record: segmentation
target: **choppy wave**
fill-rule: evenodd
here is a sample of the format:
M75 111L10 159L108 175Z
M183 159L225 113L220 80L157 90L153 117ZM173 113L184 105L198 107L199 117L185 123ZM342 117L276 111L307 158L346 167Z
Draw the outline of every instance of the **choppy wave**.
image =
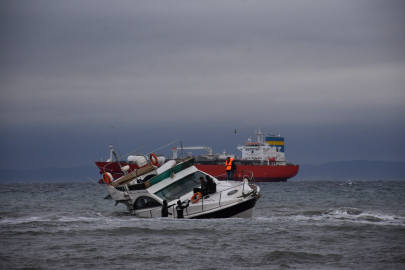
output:
M340 208L328 210L325 216L332 217L339 219L355 221L359 221L380 222L386 222L383 224L400 224L404 225L405 218L404 217L391 214L387 214L375 213L364 212L359 209L353 208Z
M320 221L318 222L326 221L330 223L333 222L348 222L369 224L382 225L392 225L405 226L405 217L397 215L391 214L377 213L363 212L362 210L355 208L347 208L344 207L340 208L336 208L332 209L324 210L298 212L289 213L288 215L284 214L280 215L280 214L268 217L258 217L258 219L266 219L272 221L293 221L297 222L302 221Z
M166 218L142 219L129 215L124 208L110 200L103 200L105 194L93 184L40 184L40 194L37 185L28 184L8 185L0 190L0 244L5 247L0 253L0 269L22 268L53 269L110 269L114 268L129 269L282 269L405 269L403 246L405 239L405 199L403 195L405 183L377 182L328 183L318 182L288 182L284 183L260 183L262 197L257 203L253 219L178 220Z

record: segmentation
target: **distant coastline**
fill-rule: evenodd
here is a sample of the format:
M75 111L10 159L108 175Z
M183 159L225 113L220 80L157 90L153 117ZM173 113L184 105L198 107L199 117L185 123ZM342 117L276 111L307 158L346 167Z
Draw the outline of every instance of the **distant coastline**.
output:
M296 177L290 180L302 180L306 181L311 180L354 180L352 181L361 180L405 180L405 162L367 161L369 160L357 160L353 161L348 161L332 162L319 165L300 165L300 170Z
M321 180L330 181L336 180L341 181L352 180L350 181L369 180L386 180L405 181L405 162L393 162L377 161L357 160L355 161L350 161L332 162L319 165L300 165L299 173L293 178L287 181L317 181ZM83 166L85 167L65 168L47 168L27 170L17 169L0 169L0 183L14 183L45 182L91 182L90 178L96 182L100 179L100 175L96 166Z

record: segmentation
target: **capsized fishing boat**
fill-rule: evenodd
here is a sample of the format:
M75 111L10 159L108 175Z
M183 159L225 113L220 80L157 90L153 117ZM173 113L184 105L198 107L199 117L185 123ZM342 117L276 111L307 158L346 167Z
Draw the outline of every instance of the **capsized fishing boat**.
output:
M161 211L164 199L168 202L168 207L169 217L174 218L178 217L176 207L179 200L183 207L188 206L183 210L184 218L189 219L218 218L230 218L234 217L243 218L251 218L256 202L261 196L259 187L254 184L254 177L252 173L244 172L244 176L241 181L235 181L231 180L221 181L210 175L197 169L194 165L194 158L188 157L177 161L173 160L168 161L159 167L156 155L151 152L150 159L152 164L148 164L146 157L141 157L137 159L138 169L128 172L128 168L121 168L125 175L116 179L108 172L103 172L103 180L107 185L107 190L112 199L116 201L116 205L119 203L126 205L128 211L132 214L138 217L151 218L162 217ZM196 188L200 188L200 176L207 180L207 176L212 179L215 185L215 191L204 195L200 192L194 192Z

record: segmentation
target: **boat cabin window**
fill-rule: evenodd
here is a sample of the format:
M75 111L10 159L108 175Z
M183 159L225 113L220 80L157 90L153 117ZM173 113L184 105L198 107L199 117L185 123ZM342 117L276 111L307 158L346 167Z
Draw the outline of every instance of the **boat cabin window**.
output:
M143 196L137 199L134 204L134 209L138 209L154 207L160 207L161 205L160 203L153 199L149 197Z
M174 200L188 193L193 191L194 188L200 187L200 182L199 178L203 176L204 180L206 175L200 172L196 172L194 173L189 175L175 182L155 193L155 195L156 195L164 200L165 199L169 201Z

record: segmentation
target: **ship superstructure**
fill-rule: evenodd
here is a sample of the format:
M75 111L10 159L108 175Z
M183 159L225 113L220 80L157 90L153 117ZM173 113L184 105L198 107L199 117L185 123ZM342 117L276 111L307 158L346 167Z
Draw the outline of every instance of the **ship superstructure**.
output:
M288 164L285 159L284 150L284 138L279 135L277 137L274 135L270 135L266 136L266 140L264 142L264 136L259 127L259 132L255 131L257 138L257 142L252 142L251 136L249 136L248 141L242 145L238 145L236 148L242 152L242 159L247 161L252 160L259 160L268 165L279 165L284 166Z

